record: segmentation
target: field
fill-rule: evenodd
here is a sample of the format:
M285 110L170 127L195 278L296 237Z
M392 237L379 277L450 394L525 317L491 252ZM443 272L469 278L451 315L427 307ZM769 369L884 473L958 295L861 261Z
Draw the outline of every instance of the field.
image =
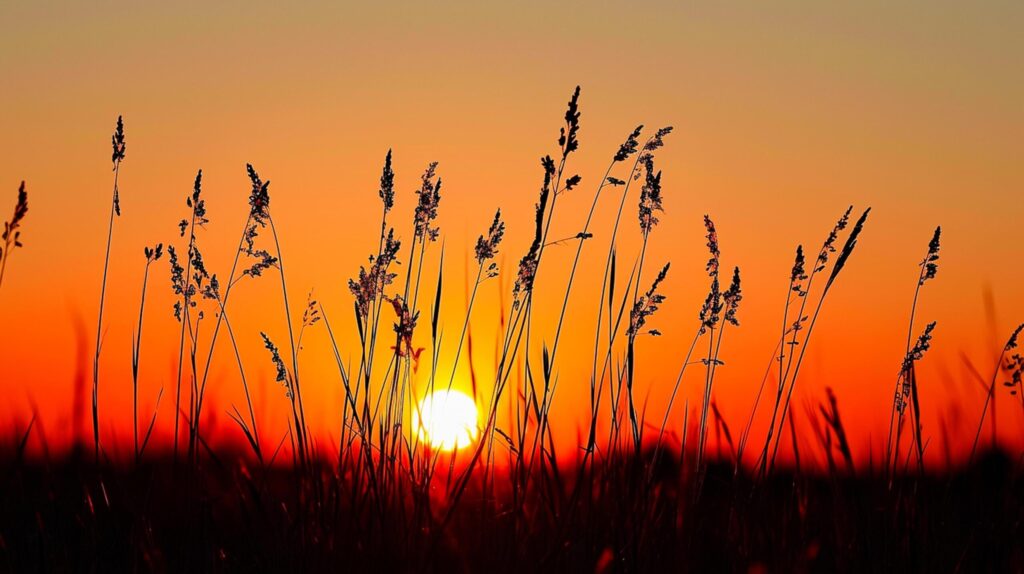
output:
M892 400L882 405L890 426L872 431L884 448L858 451L844 426L842 400L803 370L815 331L833 293L857 264L859 243L871 230L871 208L844 208L820 243L795 248L780 311L773 354L749 396L718 392L728 332L740 328L747 294L740 267L725 267L715 219L705 214L706 265L685 271L649 256L665 210L658 157L674 129L636 127L618 146L601 178L577 176L573 166L580 130L580 88L572 92L550 154L541 157L533 219L527 249L507 260L503 211L476 222L480 234L471 250L465 312L456 326L442 320L442 308L451 300L450 257L437 218L445 191L436 162L422 171L411 219L397 214L393 153L388 150L379 178L379 235L369 256L348 282L348 301L327 308L310 292L304 302L295 295L282 245L289 230L275 226L271 182L248 164L249 202L237 210L247 216L229 267L208 269L204 232L211 223L200 169L184 202L173 242L147 245L131 348L131 412L112 412L99 389L115 380L104 372L105 310L135 303L106 296L114 230L122 221L121 171L131 168L125 119L118 117L111 140L112 175L100 296L87 376L67 391L82 397L89 431L62 445L50 445L38 414L12 421L3 454L0 564L7 571L657 571L826 572L903 571L1021 571L1024 567L1024 469L1020 442L997 442L995 417L1023 418L1021 326L1002 335L993 369L976 377L981 405L957 443L923 428L921 405L932 388L917 377L937 334L936 324L918 316L919 304L942 274L942 228L922 239L910 305L901 364L893 365ZM174 383L151 400L146 378L148 293L166 287L168 269L176 323ZM304 371L304 338L317 329L327 334L338 383L339 427L331 434L318 433L307 421L309 388L321 382ZM643 348L667 329L682 326L687 344L666 361L679 368L665 404L648 403ZM30 185L22 184L3 237L0 282L17 272L19 246L31 228ZM708 287L694 321L664 314L666 282L679 273ZM284 315L286 330L259 332L264 354L256 365L241 350L235 316ZM578 231L564 238L551 232L564 196L582 194L586 182L594 193ZM559 394L561 366L568 343L590 368L585 394ZM487 322L496 334L495 364L485 370L471 362L474 330ZM552 430L556 400L586 405L575 438ZM258 309L239 309L231 294L256 282L276 290ZM497 312L473 312L479 289L496 285L505 295ZM261 415L261 399L285 406L287 426L281 434ZM243 401L211 407L210 389L238 385ZM725 400L751 405L748 418L726 420L718 406ZM234 372L224 376L211 369L215 349L232 357ZM543 281L554 248L566 281ZM583 278L576 272L585 257L595 258L603 271ZM257 394L255 372L273 372L270 394ZM796 401L807 384L825 388L820 401ZM598 205L614 209L611 228L596 225ZM579 282L596 285L600 296L580 302ZM116 434L105 430L109 419L132 422ZM227 412L229 425L213 424L211 409ZM541 296L555 301L555 313L534 303ZM637 250L619 238L626 233L639 237ZM698 390L698 400L682 399L686 385ZM469 383L456 375L468 360ZM943 465L928 457L943 451Z

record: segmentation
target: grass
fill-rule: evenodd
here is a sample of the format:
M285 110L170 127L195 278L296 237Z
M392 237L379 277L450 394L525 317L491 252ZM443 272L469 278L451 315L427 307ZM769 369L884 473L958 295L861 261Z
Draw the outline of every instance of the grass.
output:
M33 418L2 451L4 516L0 521L0 567L9 570L321 571L325 570L510 571L515 570L654 571L991 571L1024 569L1020 516L1024 513L1020 457L977 446L990 404L999 392L1018 397L1024 361L1017 352L1018 327L997 357L968 466L931 474L925 466L916 364L926 358L935 323L913 340L919 294L938 271L939 228L920 264L903 363L899 367L884 465L855 462L835 392L826 388L826 401L796 409L792 399L824 302L854 258L870 209L851 222L852 206L839 218L811 262L798 246L786 290L780 334L749 415L738 435L720 413L713 389L727 330L740 328L742 285L739 267L721 279L722 252L717 227L706 215L708 295L693 315L694 339L684 353L665 413L651 414L639 395L638 348L659 332L663 282L681 271L666 262L652 269L647 257L663 209L657 156L672 128L630 132L611 158L579 233L559 240L549 235L564 193L580 193L582 178L571 170L580 130L580 88L570 96L554 155L544 155L531 243L515 269L503 269L505 223L500 210L481 224L456 341L446 340L439 319L447 288L444 245L436 217L443 204L438 163L424 168L407 234L395 220L395 170L390 149L380 175L380 234L370 240L369 257L349 281L351 318L359 348L347 349L335 329L348 322L310 292L299 321L291 304L280 231L274 223L269 182L247 165L251 188L243 230L225 282L207 268L200 251L201 231L209 224L199 170L178 228L181 245L167 244L179 333L172 445L149 445L159 410L141 428L138 409L145 304L150 269L163 255L163 244L145 248L146 263L132 352L132 458L117 463L99 434L99 365L110 242L120 206L117 178L124 155L124 125L120 118L113 138L114 184L93 370L93 457L81 443L55 458L26 456L29 440L47 441ZM255 403L228 310L234 288L269 274L278 282L288 334L260 332L279 390L270 400L286 400L290 424L284 436L268 436L256 416ZM422 395L452 387L460 361L468 361L481 418L476 441L452 455L430 447L408 423ZM575 460L557 456L550 418L559 383L557 367L564 338L593 340L587 416ZM344 393L336 446L308 428L300 372L303 336L313 328L325 328ZM243 441L215 441L201 424L210 370L222 331L232 348L246 405L228 411ZM481 283L513 276L510 308L498 313L498 351L493 380L480 379L472 362L473 326L485 320L473 309ZM596 241L607 241L600 296L593 303L593 333L566 317L584 250ZM700 403L685 405L682 426L669 417L690 365L704 366ZM548 278L547 247L575 243L573 263L564 286ZM606 239L594 236L593 216L609 190L620 190L614 223ZM634 254L618 242L629 199L635 198L642 245ZM23 183L14 217L5 231L0 280L28 207ZM534 298L543 293L562 299L555 330L535 317ZM806 471L800 461L824 456L826 472ZM777 464L784 441L794 450L794 466ZM797 437L795 416L804 417L813 435ZM760 445L757 424L759 413L769 420ZM455 350L449 364L438 364L442 347Z
M12 249L23 245L20 240L20 228L28 210L28 204L27 193L25 189L25 183L23 180L19 186L16 206L12 217L9 221L5 221L5 227L2 236L3 246L0 250L0 286L2 286L3 279L6 272L8 259Z

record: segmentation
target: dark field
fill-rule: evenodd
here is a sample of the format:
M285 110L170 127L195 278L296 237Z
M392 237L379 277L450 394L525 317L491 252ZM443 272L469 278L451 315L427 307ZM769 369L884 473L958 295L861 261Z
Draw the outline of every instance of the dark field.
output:
M637 461L624 460L601 467L600 475L586 475L579 489L537 476L524 503L473 482L448 524L442 527L443 502L422 500L409 485L396 485L393 495L375 501L364 490L326 465L306 473L280 468L247 467L231 454L213 455L196 469L157 459L133 469L94 466L85 454L52 463L5 461L0 528L0 562L4 571L154 572L247 571L538 571L931 572L1021 571L1024 566L1021 520L1024 515L1024 485L1019 466L1001 453L986 454L972 468L948 476L902 477L890 486L883 478L808 475L780 472L762 482L734 472L732 465L711 464L703 477L687 475L665 457L650 476Z

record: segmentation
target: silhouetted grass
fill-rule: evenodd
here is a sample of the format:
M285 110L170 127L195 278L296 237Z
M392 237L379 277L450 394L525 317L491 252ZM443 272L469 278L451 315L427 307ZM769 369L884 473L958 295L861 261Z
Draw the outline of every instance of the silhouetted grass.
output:
M799 245L788 280L781 331L747 421L737 436L721 413L714 389L726 329L737 329L743 292L739 267L721 280L722 250L712 217L703 217L709 258L701 275L664 263L652 274L646 256L663 208L663 190L654 157L672 128L661 128L643 140L641 125L614 152L579 231L564 240L549 237L562 196L577 191L583 178L570 169L580 142L580 89L576 88L568 103L554 155L544 155L530 242L514 270L500 269L496 260L508 224L497 210L492 222L480 221L464 316L454 342L445 338L439 319L447 288L444 244L434 270L428 254L442 236L438 223L442 183L435 161L420 177L406 244L394 223L396 162L388 150L380 178L381 220L377 246L347 285L358 348L348 349L337 333L347 324L309 293L299 322L293 321L280 231L272 218L269 185L250 164L247 218L225 283L208 269L199 249L199 231L209 224L199 170L177 230L184 253L167 243L175 317L180 321L172 445L149 445L157 412L140 438L138 406L143 320L150 265L162 257L162 244L145 248L146 262L132 355L133 465L118 465L101 447L98 401L100 343L114 217L121 214L117 178L125 147L121 119L113 138L115 175L93 373L93 458L79 445L57 456L26 457L27 444L35 437L50 452L34 419L12 429L10 445L1 450L0 567L10 571L619 571L1010 571L1024 569L1021 523L1024 489L1020 460L991 448L975 459L982 426L998 388L1018 396L1024 361L1016 351L1019 327L997 357L968 466L927 473L915 366L931 345L933 322L913 341L920 287L936 276L940 232L937 228L920 267L882 469L855 461L836 394L826 386L826 400L794 411L792 401L808 345L827 296L850 262L871 210L864 210L844 238L853 208L846 209L810 263ZM483 410L476 441L451 454L432 447L409 422L423 395L452 386L466 346L475 400ZM557 456L550 412L557 395L560 341L593 337L588 419L580 432L576 459ZM336 450L307 426L299 368L304 335L316 328L326 328L343 392ZM693 342L669 359L682 361L662 420L650 422L636 391L645 383L637 349L647 337L690 320ZM248 411L230 410L240 436L214 438L200 425L208 384L231 384L208 378L222 325L233 348ZM230 293L239 282L276 271L288 334L235 333L228 315ZM283 437L262 436L237 340L259 336L280 387L270 400L287 400L290 421ZM500 307L493 380L478 383L472 360L473 309L481 283L511 274L511 308ZM569 307L595 309L573 291L585 244L608 241L596 312L568 323ZM672 321L657 313L665 300L664 286L679 275L709 281L707 295L689 319ZM684 404L682 427L670 415L690 364L704 365L699 405ZM642 180L636 199L641 246L632 254L620 242L620 224L633 185ZM566 283L558 286L545 253L551 245L574 242L576 250ZM591 226L605 189L621 190L613 226L606 237ZM762 447L746 458L748 441L760 439L756 419L770 375L778 378ZM28 205L22 185L15 217L7 226L0 278ZM534 311L535 297L550 294L562 298L555 329ZM214 321L205 354L199 350L200 331L210 312ZM783 439L792 444L793 467L776 464ZM801 461L824 455L825 471L806 471ZM899 439L908 415L913 445L904 453ZM187 457L181 460L179 422L188 425ZM814 434L797 440L797 411ZM454 350L449 364L439 364L443 349ZM273 247L259 245L266 228ZM906 472L915 454L918 472Z
M17 200L12 218L5 222L5 228L1 238L4 244L0 251L0 286L2 286L3 279L6 271L8 258L12 249L18 247L23 247L20 240L21 230L21 225L28 211L28 206L27 193L25 189L25 182L22 181L18 190Z

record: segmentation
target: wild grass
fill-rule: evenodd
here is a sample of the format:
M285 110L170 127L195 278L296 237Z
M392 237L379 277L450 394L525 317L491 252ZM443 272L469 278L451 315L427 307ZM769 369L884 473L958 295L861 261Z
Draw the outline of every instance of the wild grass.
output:
M100 345L114 218L121 213L117 179L125 151L123 123L119 118L113 141L114 182L93 367L93 463L70 456L38 466L24 459L36 423L17 429L3 500L10 502L0 533L0 562L9 569L321 571L341 568L416 571L538 570L643 571L672 569L734 571L1014 569L1022 564L1020 466L990 452L976 465L948 478L928 473L916 367L932 343L934 322L913 339L920 293L938 271L939 228L919 265L903 361L897 377L892 412L883 473L855 459L836 393L826 386L824 400L794 410L795 389L825 300L852 261L871 209L851 223L852 206L843 212L811 261L799 245L788 278L778 339L744 427L729 427L715 392L726 331L740 328L739 307L745 295L739 267L721 277L724 243L711 216L702 218L709 258L702 272L647 259L663 209L662 173L655 160L673 129L632 130L614 152L575 234L555 240L551 230L575 224L561 207L567 194L580 193L583 178L572 170L581 131L580 89L570 96L554 152L543 156L529 244L513 269L499 264L507 224L500 208L480 228L467 278L466 305L453 338L446 337L440 313L452 298L439 212L443 209L441 167L431 161L418 177L414 209L403 226L396 211L398 158L388 149L379 178L380 232L368 241L368 257L347 282L351 299L323 302L310 291L300 318L292 304L283 248L285 236L272 217L270 182L247 164L249 194L245 223L226 275L208 269L199 245L210 222L199 169L177 228L179 245L165 244L179 330L171 454L144 456L158 418L156 408L144 428L139 423L143 324L150 268L162 258L164 243L148 247L132 350L133 465L128 470L102 457L98 402ZM453 388L462 364L472 373L474 399L482 409L476 440L451 454L434 447L411 422L424 395ZM340 382L340 424L336 437L317 437L307 422L300 371L304 336L324 328ZM246 404L228 411L248 452L211 447L212 432L230 432L200 425L210 386L234 383L209 376L222 330L228 335ZM650 415L641 394L648 389L638 352L665 324L693 328L693 340L669 359L681 361L664 413ZM237 284L273 274L280 292L260 306L283 317L287 331L238 332L231 325L228 303ZM491 279L512 304L499 310L493 380L479 378L471 354L479 288ZM998 391L1019 396L1024 359L1016 352L1021 326L1001 350L988 386L971 455L972 463L989 406ZM566 338L593 341L587 397L559 397L559 363ZM575 460L558 455L551 417L555 400L589 400ZM272 437L257 417L249 372L272 367L277 386L269 397L288 408L288 430ZM664 317L665 285L679 276L707 281L707 295L688 319ZM607 242L598 299L584 301L575 286L586 245ZM28 207L23 184L14 217L5 229L0 278ZM560 243L576 246L564 284L545 253ZM602 200L613 190L614 222L607 235L593 225ZM259 365L245 365L238 341L258 338L267 352ZM635 200L639 249L629 253L622 218ZM541 295L561 302L555 322L540 316L534 301ZM691 382L700 399L675 413L680 390ZM825 456L825 473L803 472L810 460ZM793 466L777 464L782 443L792 450ZM814 434L798 437L797 411ZM352 325L357 345L350 347L341 330ZM900 446L906 420L912 435L910 448ZM181 424L188 430L185 457L180 452ZM703 381L686 374L696 364ZM918 473L907 471L915 455Z
M25 182L22 181L18 190L17 200L12 218L5 222L5 227L2 235L3 247L0 251L0 286L2 286L4 276L5 276L8 260L11 250L23 246L20 240L22 223L28 211L28 204L27 193L25 189Z
M149 275L151 265L160 259L163 253L163 244L159 243L152 247L144 247L145 265L140 299L138 323L133 339L132 356L133 437L134 457L136 464L140 463L156 422L156 415L159 409L159 403L164 390L161 388L153 414L140 446L139 439L138 404L139 386L139 374L141 359L143 324L146 297Z
M93 364L92 391L92 419L95 460L99 462L101 454L99 423L100 358L102 349L103 329L103 318L110 258L110 252L112 241L115 216L119 217L121 213L118 180L121 164L125 157L126 147L123 119L119 116L111 140L112 146L113 182L110 211L105 252L97 322L97 333L95 341L95 352Z

